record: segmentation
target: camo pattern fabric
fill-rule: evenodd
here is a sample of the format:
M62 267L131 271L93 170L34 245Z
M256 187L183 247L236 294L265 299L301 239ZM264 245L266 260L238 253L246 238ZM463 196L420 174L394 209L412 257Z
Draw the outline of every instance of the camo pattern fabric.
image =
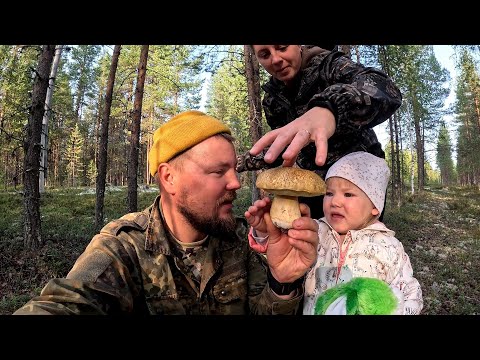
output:
M267 122L273 130L284 126L302 115L314 106L329 108L334 113L336 121L336 132L328 141L328 152L325 165L320 167L315 164L316 147L312 142L302 149L297 159L297 163L301 168L313 170L323 178L331 165L346 154L356 151L366 151L383 158L385 155L372 128L388 119L400 106L402 102L401 92L389 77L382 71L356 63L339 51L330 51L313 46L302 46L302 66L293 89L286 87L284 83L272 77L262 87L265 93L262 103ZM281 165L281 158L272 164L266 164L263 160L264 152L253 158L248 152L238 157L237 171L258 170Z
M139 314L163 315L172 314L190 315L271 314L295 314L300 306L303 290L293 299L283 300L274 295L266 282L266 264L264 258L250 249L247 239L247 225L244 219L238 219L236 232L228 238L209 237L207 251L203 265L200 285L182 271L182 259L177 257L160 213L158 196L152 205L142 212L131 213L109 223L94 237L65 278L57 278L49 281L39 295L14 312L15 315L32 314Z
M268 150L267 146L261 153L255 156L251 155L248 151L244 154L237 156L237 163L236 168L237 172L252 171L266 169L276 167L281 165L283 160L282 161L281 154L273 163L269 164L264 161L264 156Z

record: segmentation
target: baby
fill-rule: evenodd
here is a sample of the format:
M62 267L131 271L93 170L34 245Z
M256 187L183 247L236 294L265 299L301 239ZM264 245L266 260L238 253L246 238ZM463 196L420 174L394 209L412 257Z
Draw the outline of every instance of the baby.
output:
M386 192L390 175L390 171L385 160L366 152L353 152L339 159L328 171L325 178L327 187L323 202L323 209L325 216L318 220L319 230L319 240L317 261L307 274L305 284L304 314L313 314L317 298L328 289L347 282L356 277L377 278L388 284L399 301L395 314L420 314L423 307L422 291L419 283L414 276L410 260L401 243L395 236L395 232L389 229L378 219L384 207ZM269 242L263 238L265 230L263 215L268 209L270 202L268 197L255 202L246 212L245 216L252 228L249 238L250 246L258 252L265 252Z

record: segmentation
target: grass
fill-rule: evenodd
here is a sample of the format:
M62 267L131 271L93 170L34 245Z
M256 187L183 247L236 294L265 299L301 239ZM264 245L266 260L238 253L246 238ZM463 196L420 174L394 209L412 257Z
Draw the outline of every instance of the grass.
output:
M472 188L451 188L447 189L427 189L421 196L417 195L409 198L402 207L397 209L387 208L384 221L388 227L395 230L397 238L402 242L411 260L415 276L419 281L422 287L424 302L423 314L432 314L441 315L480 314L480 270L479 266L480 244L480 193L478 189Z
M471 315L480 313L480 269L479 265L480 245L480 191L475 188L430 188L422 194L408 197L401 208L392 208L387 204L384 221L396 234L410 257L415 275L422 286L424 301L424 315ZM95 213L95 194L91 189L80 188L64 190L50 190L42 196L41 203L43 247L34 252L23 249L22 225L23 197L17 192L0 192L0 207L4 216L0 219L0 314L10 314L32 297L38 294L49 279L66 275L76 259L82 252L94 234L93 230ZM118 218L126 213L126 189L110 188L105 195L105 222ZM236 215L242 215L251 202L251 192L245 188L238 191L234 209ZM138 192L138 209L142 210L151 204L159 190L153 188L151 192Z
M0 192L0 207L4 215L0 220L0 314L10 314L32 297L38 294L49 279L56 277L64 277L68 272L77 258L83 251L94 235L95 211L95 197L94 190L85 188L76 188L61 190L51 190L42 195L41 201L42 231L44 246L37 251L31 251L23 249L23 234L22 221L23 201L22 194L18 192ZM126 214L126 188L107 188L105 194L104 223ZM158 193L158 187L153 187L148 191L143 191L138 193L138 209L142 210L151 204Z

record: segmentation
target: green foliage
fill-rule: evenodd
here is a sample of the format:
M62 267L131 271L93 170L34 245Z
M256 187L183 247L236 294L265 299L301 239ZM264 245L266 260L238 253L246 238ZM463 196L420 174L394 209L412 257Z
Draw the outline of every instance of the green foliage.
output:
M145 94L144 105L151 110L156 119L167 118L187 109L198 108L200 101L200 96L202 85L201 75L203 55L196 51L197 46L183 45L159 45L151 47L149 58L147 73L148 78L145 85Z
M0 148L1 160L0 172L3 172L4 185L14 185L14 177L21 179L20 173L23 168L23 146L24 128L28 114L28 110L31 103L31 93L33 84L32 79L32 71L35 67L37 62L38 50L38 46L24 45L0 45Z
M236 216L243 217L245 212L252 203L252 192L251 187L247 185L243 185L242 188L237 191L237 198L234 203L233 211Z
M84 140L81 136L79 129L78 124L75 124L75 126L69 137L68 141L66 145L64 156L67 162L67 168L69 176L69 182L71 186L76 186L77 182L78 174L82 172L81 165L81 155L83 150Z
M245 152L251 145L251 139L249 133L250 128L248 110L247 87L245 73L245 65L243 55L243 47L239 46L231 46L221 65L217 71L212 77L208 92L208 98L206 106L207 112L221 120L229 126L232 130L233 134L237 140L237 149L239 153Z
M440 169L441 177L441 183L446 186L453 184L456 182L453 162L452 157L452 147L449 133L444 123L441 126L438 137L437 148L437 163Z
M0 239L7 238L12 239L17 236L22 236L23 226L22 227L23 205L23 197L21 193L12 191L6 192L0 192L0 209L2 209L0 219Z
M432 170L426 160L425 145L433 143L438 135L439 121L447 112L443 107L450 90L450 76L447 69L442 68L435 56L432 45L383 45L379 46L362 46L360 49L366 63L377 67L379 66L391 76L403 94L403 104L390 121L397 147L401 149L411 149L415 154L416 164L406 168L406 163L400 160L402 182L405 183L405 179L411 180L413 173L417 187L423 187L426 181L430 183L438 181L438 174ZM407 171L408 177L404 178Z
M425 164L426 181L426 185L432 186L432 185L440 183L440 171L438 170L434 170L429 162L426 161Z
M0 206L2 213L0 220L0 295L0 314L9 314L22 305L30 298L39 293L41 289L50 278L65 276L88 243L94 235L95 201L95 193L93 188L71 188L67 190L48 190L41 196L42 236L45 242L42 248L35 252L23 249L23 228L22 219L23 199L21 194L17 192L0 192ZM115 188L107 187L105 195L105 222L115 219L125 214L125 208L126 188ZM139 208L143 209L150 205L158 194L158 188L154 187L147 191L140 191L138 199Z
M236 145L240 153L251 147L248 118L248 104L242 45L156 45L150 47L143 105L139 168L140 182L148 182L147 155L153 131L175 114L188 108L198 108L206 71L212 71L208 93L207 111L231 126L238 141ZM105 88L110 67L112 47L99 45L73 45L64 48L55 82L52 103L52 115L49 123L47 188L62 187L72 185L72 165L67 169L68 159L63 155L72 131L77 126L84 143L75 175L75 185L91 184L91 163L96 157L100 122L104 114ZM403 105L396 114L399 148L403 150L414 148L418 152L418 141L436 144L442 117L446 112L442 107L448 90L449 76L436 60L431 45L370 45L354 47L353 58L373 66L379 66L392 76L401 89L403 96ZM39 45L0 45L0 146L1 152L0 181L7 187L20 182L23 163L23 131L28 112L32 87L32 69L37 61ZM458 181L464 185L477 183L480 166L480 140L477 110L480 97L480 83L476 64L477 46L455 46L458 71L457 100L453 109L459 127L456 145ZM125 156L128 144L130 111L133 107L137 63L140 49L140 45L123 45L119 61L110 116L107 181L115 185L126 184ZM437 174L425 164L425 169L417 169L419 164L414 164L416 179L420 170L425 172L430 182L440 181ZM402 163L403 181L409 181L410 173L406 163ZM265 83L270 75L260 66L261 83ZM264 131L269 130L263 118ZM415 126L420 138L416 137Z
M415 180L416 176L418 167L417 156L416 152L412 152L411 150L399 150L400 166L400 176L402 185L406 188L411 188L412 175ZM437 184L440 182L440 174L438 170L434 170L429 162L426 160L424 164L426 177L426 182L428 185ZM391 147L387 146L385 150L386 160L391 170L392 168L391 151Z
M13 296L15 297L2 296L0 299L0 305L1 313L5 315L9 315L22 306L32 297L30 294L21 294L23 295Z
M90 160L87 171L87 175L88 185L90 186L95 185L96 181L97 173L97 169L95 164L93 160Z
M96 89L96 79L98 75L98 68L96 64L100 55L101 49L101 45L76 45L71 48L69 67L68 65L70 79L74 93L75 112L77 119L80 115L84 104L88 104L94 99L98 89Z
M458 64L460 69L459 80L457 83L457 100L455 104L458 125L457 148L457 171L460 184L465 185L478 184L478 177L480 173L480 135L479 107L480 99L480 78L474 58L467 51L461 51Z
M49 155L47 165L47 185L50 187L59 187L63 186L67 175L67 164L63 155L64 150L72 128L75 126L75 118L74 107L69 75L67 72L66 57L67 52L64 48L62 52L62 58L58 67L52 99L52 110L48 128L48 153Z

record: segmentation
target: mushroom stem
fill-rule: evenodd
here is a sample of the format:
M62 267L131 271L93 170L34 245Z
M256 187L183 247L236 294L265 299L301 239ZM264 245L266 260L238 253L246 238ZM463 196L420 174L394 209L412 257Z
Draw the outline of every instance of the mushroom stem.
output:
M293 227L292 222L301 216L298 199L298 197L294 196L290 196L280 195L276 194L273 198L270 211L270 214L272 221L277 227L285 229L289 229Z

